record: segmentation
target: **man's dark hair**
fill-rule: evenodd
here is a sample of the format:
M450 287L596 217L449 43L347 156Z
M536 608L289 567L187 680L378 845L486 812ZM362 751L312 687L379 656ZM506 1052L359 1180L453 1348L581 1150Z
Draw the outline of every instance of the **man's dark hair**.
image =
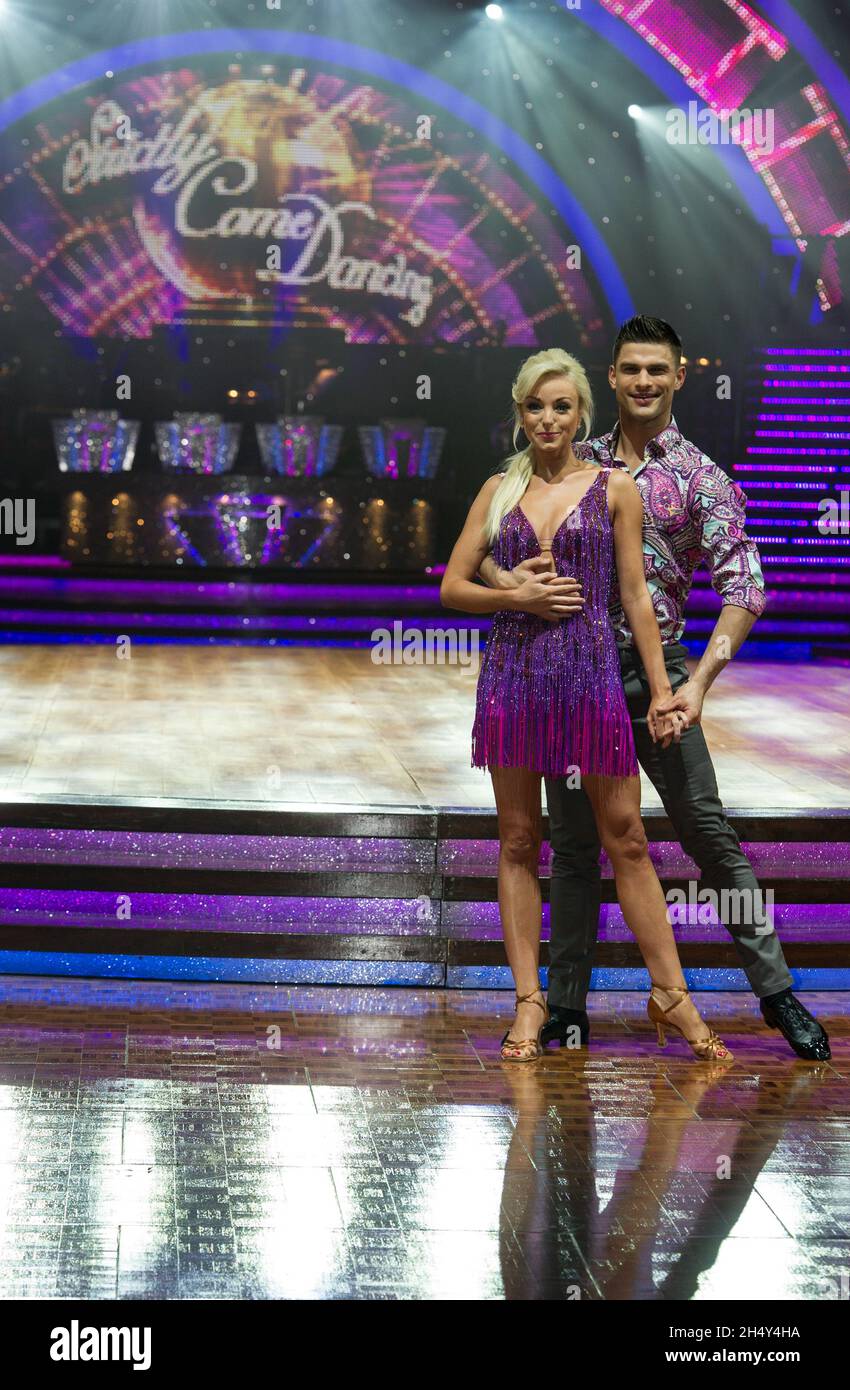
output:
M669 345L678 368L682 354L682 342L670 324L658 318L644 315L639 315L631 318L621 325L614 344L612 362L616 364L621 348L627 343L656 343Z

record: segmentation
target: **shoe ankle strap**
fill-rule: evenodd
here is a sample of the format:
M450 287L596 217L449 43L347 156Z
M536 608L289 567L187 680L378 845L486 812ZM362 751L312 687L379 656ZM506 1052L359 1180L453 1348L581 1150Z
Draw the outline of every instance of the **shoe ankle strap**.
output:
M533 999L533 995L538 994L543 994L542 989L538 986L536 989L523 996L516 995L516 1003L518 1004L529 1001L534 1002L545 1010L545 1002L541 1003L541 1000Z
M688 987L672 986L664 986L652 981L652 992L657 990L664 994L675 994L681 996L663 1010L665 1013L670 1012L680 1004L686 998L688 998L690 993Z

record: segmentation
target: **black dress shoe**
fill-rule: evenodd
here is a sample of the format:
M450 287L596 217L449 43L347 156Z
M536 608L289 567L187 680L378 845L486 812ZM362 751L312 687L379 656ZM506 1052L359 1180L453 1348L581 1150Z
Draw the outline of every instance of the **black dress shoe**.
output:
M546 1046L549 1042L557 1040L560 1046L576 1046L576 1027L579 1031L581 1046L587 1045L589 1037L589 1020L586 1011L554 1007L550 1007L550 1019L543 1027L540 1038L542 1045Z
M804 1059L824 1061L830 1059L831 1053L828 1037L823 1027L795 997L789 990L771 1001L765 1000L760 1001L762 1015L769 1026L780 1030L797 1056Z

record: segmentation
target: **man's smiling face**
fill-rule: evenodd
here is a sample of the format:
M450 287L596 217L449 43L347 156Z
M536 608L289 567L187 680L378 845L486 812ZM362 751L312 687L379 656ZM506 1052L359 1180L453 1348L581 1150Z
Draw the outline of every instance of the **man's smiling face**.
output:
M638 343L624 343L621 347L615 364L609 366L609 383L614 390L621 418L642 424L653 424L666 420L672 411L673 398L684 382L686 369L678 360L678 355L668 344Z

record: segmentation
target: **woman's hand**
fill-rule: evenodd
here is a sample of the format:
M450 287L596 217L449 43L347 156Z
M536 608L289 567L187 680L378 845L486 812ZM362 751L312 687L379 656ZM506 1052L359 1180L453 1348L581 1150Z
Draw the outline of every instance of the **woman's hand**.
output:
M675 709L681 711L686 717L689 725L699 723L701 719L705 692L704 688L691 678L668 697L663 700L659 709L659 713L668 713Z
M672 690L652 695L647 716L648 727L653 742L660 742L662 747L666 749L674 740L677 744L681 738L681 734L689 725L688 716L679 710L664 711L659 707L669 702L672 695Z

